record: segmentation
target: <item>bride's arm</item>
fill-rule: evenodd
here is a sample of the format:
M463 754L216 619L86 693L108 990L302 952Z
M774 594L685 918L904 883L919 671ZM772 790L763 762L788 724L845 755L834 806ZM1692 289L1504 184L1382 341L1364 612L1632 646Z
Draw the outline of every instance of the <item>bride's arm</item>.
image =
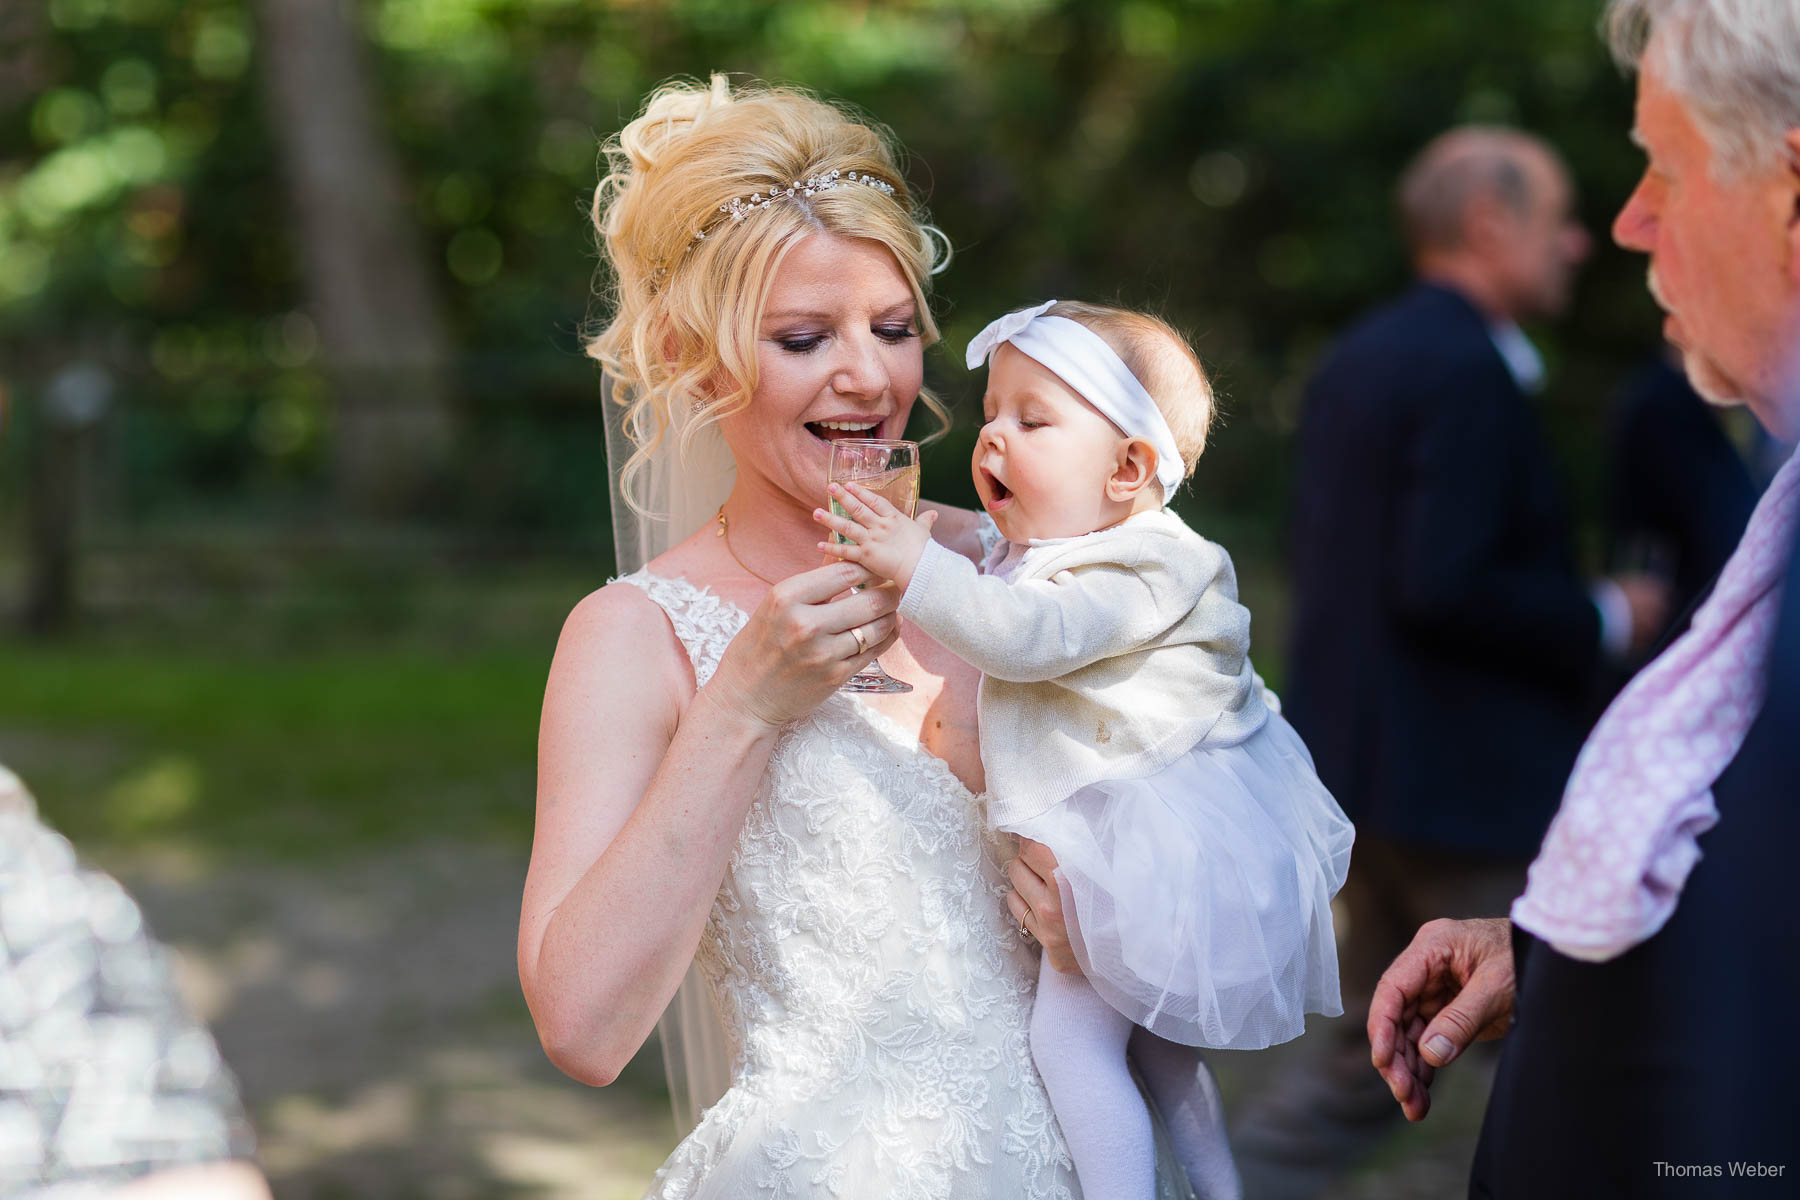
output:
M546 1054L561 1070L591 1085L609 1084L643 1041L687 966L724 867L717 843L733 838L773 745L774 731L755 719L699 698L672 630L658 609L631 585L614 584L581 602L564 626L547 684L539 737L537 818L519 926L519 969L523 989Z
M781 726L815 707L857 667L889 646L895 624L891 588L831 598L871 578L859 568L841 564L805 573L774 587L730 646L709 684L695 692L685 656L661 612L631 585L612 584L579 604L564 627L549 677L540 732L537 822L521 914L518 954L522 987L545 1050L556 1066L585 1083L609 1084L644 1041L686 971ZM870 653L855 655L851 626L865 626Z

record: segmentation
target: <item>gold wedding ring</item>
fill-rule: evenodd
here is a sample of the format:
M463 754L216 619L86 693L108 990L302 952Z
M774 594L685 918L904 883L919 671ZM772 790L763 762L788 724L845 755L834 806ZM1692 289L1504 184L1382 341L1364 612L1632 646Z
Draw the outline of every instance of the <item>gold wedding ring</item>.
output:
M866 636L863 632L861 626L851 627L849 631L856 642L858 649L858 654L866 654L869 648Z

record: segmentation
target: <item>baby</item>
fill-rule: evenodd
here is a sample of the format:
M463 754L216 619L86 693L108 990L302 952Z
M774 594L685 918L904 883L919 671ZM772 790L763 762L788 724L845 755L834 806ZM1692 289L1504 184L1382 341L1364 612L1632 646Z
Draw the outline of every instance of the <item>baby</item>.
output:
M930 519L910 520L867 489L832 487L847 516L814 515L850 542L821 547L888 577L905 590L899 612L983 672L978 711L991 822L1052 849L1071 942L1085 977L1041 967L1031 1031L1033 1052L1087 1195L1112 1199L1154 1195L1152 1123L1126 1066L1127 1043L1200 1195L1238 1195L1216 1088L1195 1047L1259 1049L1303 1033L1305 1012L1341 1014L1329 900L1345 879L1353 831L1249 663L1249 612L1238 603L1231 559L1165 507L1203 449L1213 407L1211 387L1190 347L1161 320L1119 309L1054 301L1001 317L970 342L968 366L991 365L972 470L981 501L1004 537L981 569L929 539Z

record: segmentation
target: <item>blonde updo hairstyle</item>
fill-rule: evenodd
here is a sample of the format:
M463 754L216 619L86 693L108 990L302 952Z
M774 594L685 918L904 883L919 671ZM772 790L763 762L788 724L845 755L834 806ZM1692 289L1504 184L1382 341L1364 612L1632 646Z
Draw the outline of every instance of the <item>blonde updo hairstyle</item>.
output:
M1148 392L1168 425L1182 459L1184 480L1192 475L1203 452L1216 410L1215 391L1198 357L1184 337L1170 325L1154 316L1126 309L1075 301L1060 301L1045 314L1075 320L1105 341Z
M748 406L757 383L756 335L770 288L785 254L814 231L878 241L889 249L913 289L923 347L940 336L927 304L930 278L947 264L950 248L905 184L892 135L800 90L752 83L735 88L716 73L707 85L680 82L663 85L650 95L641 114L603 146L610 170L596 190L591 213L602 249L601 300L610 314L586 348L611 377L608 402L620 404L634 450L621 475L621 490L633 508L642 511L633 485L662 441L673 434L684 448L700 430ZM893 187L893 192L841 180L830 190L783 198L736 221L724 210L731 200L769 194L833 170L875 177ZM935 397L922 390L918 399L947 427L949 413Z

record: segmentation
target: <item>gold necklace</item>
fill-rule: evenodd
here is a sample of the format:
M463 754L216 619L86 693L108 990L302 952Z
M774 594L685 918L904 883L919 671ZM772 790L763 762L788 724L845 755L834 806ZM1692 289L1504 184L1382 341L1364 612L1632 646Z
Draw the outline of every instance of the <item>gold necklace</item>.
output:
M737 565L747 573L768 585L774 586L776 581L770 579L751 568L736 554L729 539L726 517L722 503L715 516L719 527L715 536L723 539L726 551Z

